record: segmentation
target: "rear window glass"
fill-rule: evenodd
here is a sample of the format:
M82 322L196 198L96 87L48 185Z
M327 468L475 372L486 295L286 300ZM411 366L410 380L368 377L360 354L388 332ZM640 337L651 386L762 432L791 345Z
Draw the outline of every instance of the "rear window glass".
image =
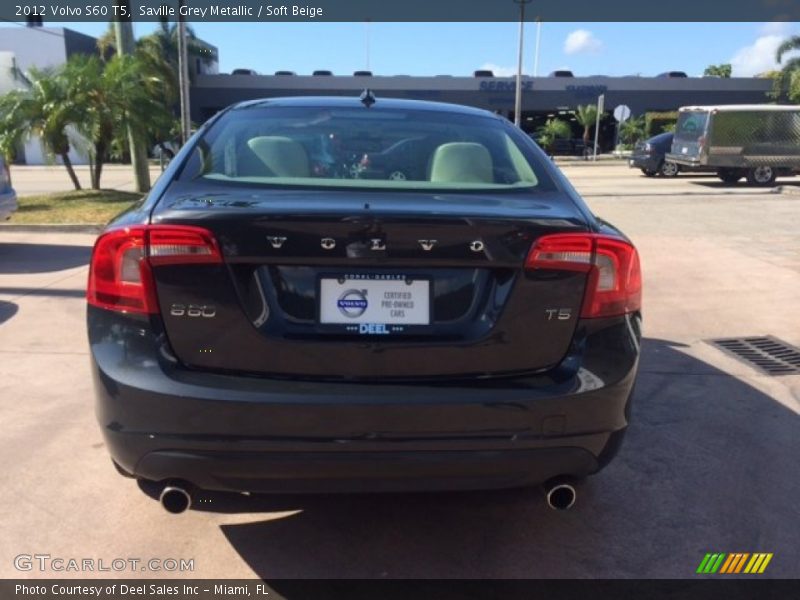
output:
M675 139L683 141L696 141L704 134L708 118L708 112L702 111L680 112L676 127L675 134Z
M200 180L258 185L409 189L453 189L458 190L552 188L552 183L521 134L494 118L437 111L369 108L271 107L262 105L233 110L222 116L199 141L181 176L182 180Z

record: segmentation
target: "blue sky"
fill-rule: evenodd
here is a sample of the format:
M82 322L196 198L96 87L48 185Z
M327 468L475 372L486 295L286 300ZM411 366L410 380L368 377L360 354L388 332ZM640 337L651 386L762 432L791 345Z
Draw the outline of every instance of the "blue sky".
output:
M438 74L467 75L477 68L492 68L496 74L511 74L515 71L518 23L309 23L195 23L196 34L220 48L220 71L227 72L235 68L252 68L264 74L285 68L305 75L316 69L328 69L337 74L349 74L354 70L367 68L367 30L370 49L369 68L377 74L433 75ZM800 33L799 23L543 23L539 67L540 76L558 68L570 68L577 75L653 75L666 70L684 70L690 75L700 75L708 64L733 62L734 75L750 76L774 67L774 49L787 35ZM527 24L524 73L532 74L536 25ZM62 25L96 36L107 28L105 23L70 23ZM149 33L156 24L139 22L134 25L137 36Z

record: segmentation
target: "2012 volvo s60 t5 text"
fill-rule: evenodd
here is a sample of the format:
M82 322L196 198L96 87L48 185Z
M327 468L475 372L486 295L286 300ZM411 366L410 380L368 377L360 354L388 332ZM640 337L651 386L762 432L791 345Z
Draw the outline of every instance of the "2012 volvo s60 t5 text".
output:
M449 104L383 99L366 92L359 98L297 98L250 101L226 109L206 123L178 154L146 199L113 221L95 242L88 284L88 326L99 421L114 462L122 473L162 484L162 503L175 513L189 506L193 489L262 492L440 490L512 487L546 482L551 505L566 507L575 500L570 483L602 469L618 450L626 427L639 354L641 281L637 250L619 230L595 217L551 161L516 126L488 112Z

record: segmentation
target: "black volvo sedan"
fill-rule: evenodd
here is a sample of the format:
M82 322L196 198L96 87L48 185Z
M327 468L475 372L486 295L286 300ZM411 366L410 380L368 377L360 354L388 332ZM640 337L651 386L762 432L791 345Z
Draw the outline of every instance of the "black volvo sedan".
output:
M619 230L594 216L570 184L533 141L506 120L485 111L440 103L383 99L367 92L360 98L294 98L251 101L228 108L207 122L177 155L146 199L114 220L98 238L92 254L88 286L88 325L98 418L115 465L121 473L160 485L163 506L176 513L188 508L196 490L251 492L338 492L501 488L546 483L550 505L566 509L576 498L572 483L602 469L618 451L627 423L639 352L641 316L641 278L637 250ZM389 167L375 168L369 158L400 147Z

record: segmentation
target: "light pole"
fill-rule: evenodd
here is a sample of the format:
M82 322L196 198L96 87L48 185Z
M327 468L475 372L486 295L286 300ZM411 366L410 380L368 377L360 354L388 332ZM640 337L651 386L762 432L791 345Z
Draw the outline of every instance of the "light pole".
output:
M189 82L186 25L183 17L179 15L177 25L178 64L180 109L181 140L184 145L191 135L191 128L189 98ZM184 0L178 0L179 7L184 5Z
M512 0L519 5L520 9L519 44L518 53L518 61L516 79L515 103L514 124L521 128L522 83L523 48L524 46L524 23L525 5L531 2L531 0Z
M539 59L540 50L541 28L542 23L540 18L537 17L536 22L537 26L536 31L536 35L535 50L534 59L533 76L536 77L538 76Z
M368 18L365 22L365 42L366 70L370 71L370 21Z

